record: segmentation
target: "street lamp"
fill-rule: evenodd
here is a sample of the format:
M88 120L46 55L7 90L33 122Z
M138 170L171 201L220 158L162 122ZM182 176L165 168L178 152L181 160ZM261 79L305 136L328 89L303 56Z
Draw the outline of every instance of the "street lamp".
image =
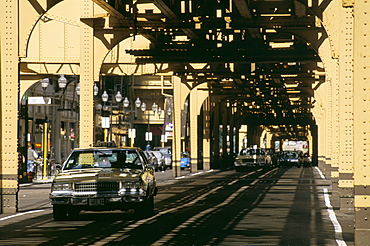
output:
M47 153L47 129L48 127L47 123L46 108L46 104L45 107L45 120L43 126L43 180L46 180L47 178L47 169L46 171L47 165L47 159L46 161ZM44 95L49 83L49 78L45 78L41 80L41 85L44 91ZM45 105L47 101L44 96ZM38 170L37 166L36 169L37 170Z
M49 84L49 78L45 78L41 80L41 86L43 89L45 91Z
M130 145L132 148L134 144L134 140L136 137L136 129L132 128L132 124L131 113L133 112L135 113L135 117L137 117L137 107L138 109L141 105L141 102L139 98L136 99L134 103L135 103L135 109L133 110L128 110L127 108L129 107L130 103L129 99L126 96L123 101L123 105L125 109L125 116L128 111L130 113L129 118L129 126L127 130L128 132L128 137L130 140Z
M106 117L106 115L103 115L102 120L102 127L104 130L104 142L107 142L108 132L109 127L110 129L110 124L109 117ZM106 91L104 91L101 97L103 102L104 102L103 110L107 110L105 104L108 100L109 96Z
M145 139L147 142L147 148L148 150L150 146L149 142L152 141L152 132L150 130L150 113L147 114L148 118L148 126L147 131L145 135ZM157 104L154 102L152 105L152 109L154 116L157 109ZM144 113L146 109L146 104L143 102L141 106L141 109L143 112Z
M115 96L116 102L118 103L122 101L122 94L120 92L119 90Z
M107 102L109 97L109 96L105 90L102 95L102 100L103 102Z
M129 101L127 97L125 97L123 103L124 108L127 108L128 107L130 102Z
M58 82L59 88L64 89L66 86L68 81L67 80L65 77L65 75L60 75L60 79L59 77Z
M95 83L93 88L94 94L94 96L97 96L99 91L99 89L97 85Z
M76 93L79 97L80 95L80 91L81 93L80 88L80 83L78 83L75 90L76 90Z

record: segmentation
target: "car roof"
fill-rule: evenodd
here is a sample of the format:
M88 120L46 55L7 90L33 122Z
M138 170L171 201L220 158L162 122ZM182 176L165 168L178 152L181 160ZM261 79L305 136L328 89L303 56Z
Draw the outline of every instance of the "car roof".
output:
M141 149L137 147L89 147L85 148L76 148L72 150L74 151L79 150L77 151L86 150L138 150L140 151Z

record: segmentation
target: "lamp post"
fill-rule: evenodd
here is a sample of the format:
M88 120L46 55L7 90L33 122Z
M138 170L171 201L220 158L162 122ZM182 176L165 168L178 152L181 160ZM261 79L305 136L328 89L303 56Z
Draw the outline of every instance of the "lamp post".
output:
M47 101L45 97L44 97L45 105L45 120L43 126L43 180L46 180L47 178L47 168L46 170L47 164L47 144L48 140L47 135L47 126L48 128L47 119L46 109L47 107L46 105ZM41 80L41 85L44 91L44 95L45 96L45 92L49 84L49 78L45 78ZM36 171L38 171L37 165L36 167Z
M150 130L150 112L147 114L148 118L148 125L147 132L145 134L145 139L147 142L147 148L145 149L149 150L150 146L150 141L152 141L152 132ZM154 116L157 109L157 104L154 102L152 105L152 109ZM146 109L146 103L142 103L141 108L141 109L143 112L144 113Z
M110 126L111 124L112 118L113 102L110 103L110 107L105 104L108 102L109 96L107 92L105 90L102 95L102 100L104 104L103 106L103 110L109 112L109 116L107 118L106 115L102 117L102 128L104 128L104 142L107 142L108 140L108 129L110 129L109 133L110 131L109 139L112 140L112 130ZM119 90L114 97L115 101L117 103L117 107L119 111L119 104L122 100L123 99L122 95ZM95 89L94 87L94 91L95 93Z
M134 140L136 137L136 129L132 127L132 122L131 113L135 112L135 117L137 117L137 109L141 106L141 102L140 98L137 98L134 103L134 110L128 110L129 105L130 107L130 102L128 98L126 96L123 101L123 106L125 109L125 115L126 115L128 111L129 115L129 126L127 130L128 134L128 138L130 139L130 146L133 147L134 145Z
M108 132L108 130L110 126L109 117L106 117L106 115L103 115L102 120L102 127L104 130L104 142L107 142ZM105 105L108 100L109 96L106 91L104 91L101 97L104 105L103 106L103 110L107 111Z

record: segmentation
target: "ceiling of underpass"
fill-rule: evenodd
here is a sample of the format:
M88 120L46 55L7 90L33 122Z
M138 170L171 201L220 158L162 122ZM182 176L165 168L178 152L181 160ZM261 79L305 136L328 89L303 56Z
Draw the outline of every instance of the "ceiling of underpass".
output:
M320 58L317 53L317 38L324 32L317 19L319 11L318 2L309 0L298 1L290 0L184 0L141 0L135 1L121 0L94 0L117 18L115 28L131 29L133 35L141 34L151 41L150 49L127 51L135 56L137 63L169 64L163 71L158 65L158 72L172 71L193 86L202 83L208 83L211 94L225 96L232 105L236 106L240 115L240 121L247 124L252 118L254 124L269 126L272 132L283 135L290 133L290 137L305 135L309 125L313 123L312 111L315 89L324 81Z

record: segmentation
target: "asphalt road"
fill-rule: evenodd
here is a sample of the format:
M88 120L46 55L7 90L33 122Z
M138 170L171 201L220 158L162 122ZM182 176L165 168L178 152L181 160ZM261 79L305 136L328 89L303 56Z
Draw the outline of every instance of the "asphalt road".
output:
M226 171L209 171L190 175L189 171L183 171L184 176L175 179L171 177L171 170L157 173L159 192L155 199L155 215L145 219L136 218L132 211L124 212L117 211L109 212L82 212L75 221L54 221L52 217L52 208L48 199L50 183L42 184L22 185L19 194L19 213L12 215L0 214L0 245L300 245L353 245L353 225L346 223L351 219L348 215L337 214L338 221L333 220L330 202L331 182L321 177L317 169L311 167L299 168L294 167L268 170L252 170L244 172Z

